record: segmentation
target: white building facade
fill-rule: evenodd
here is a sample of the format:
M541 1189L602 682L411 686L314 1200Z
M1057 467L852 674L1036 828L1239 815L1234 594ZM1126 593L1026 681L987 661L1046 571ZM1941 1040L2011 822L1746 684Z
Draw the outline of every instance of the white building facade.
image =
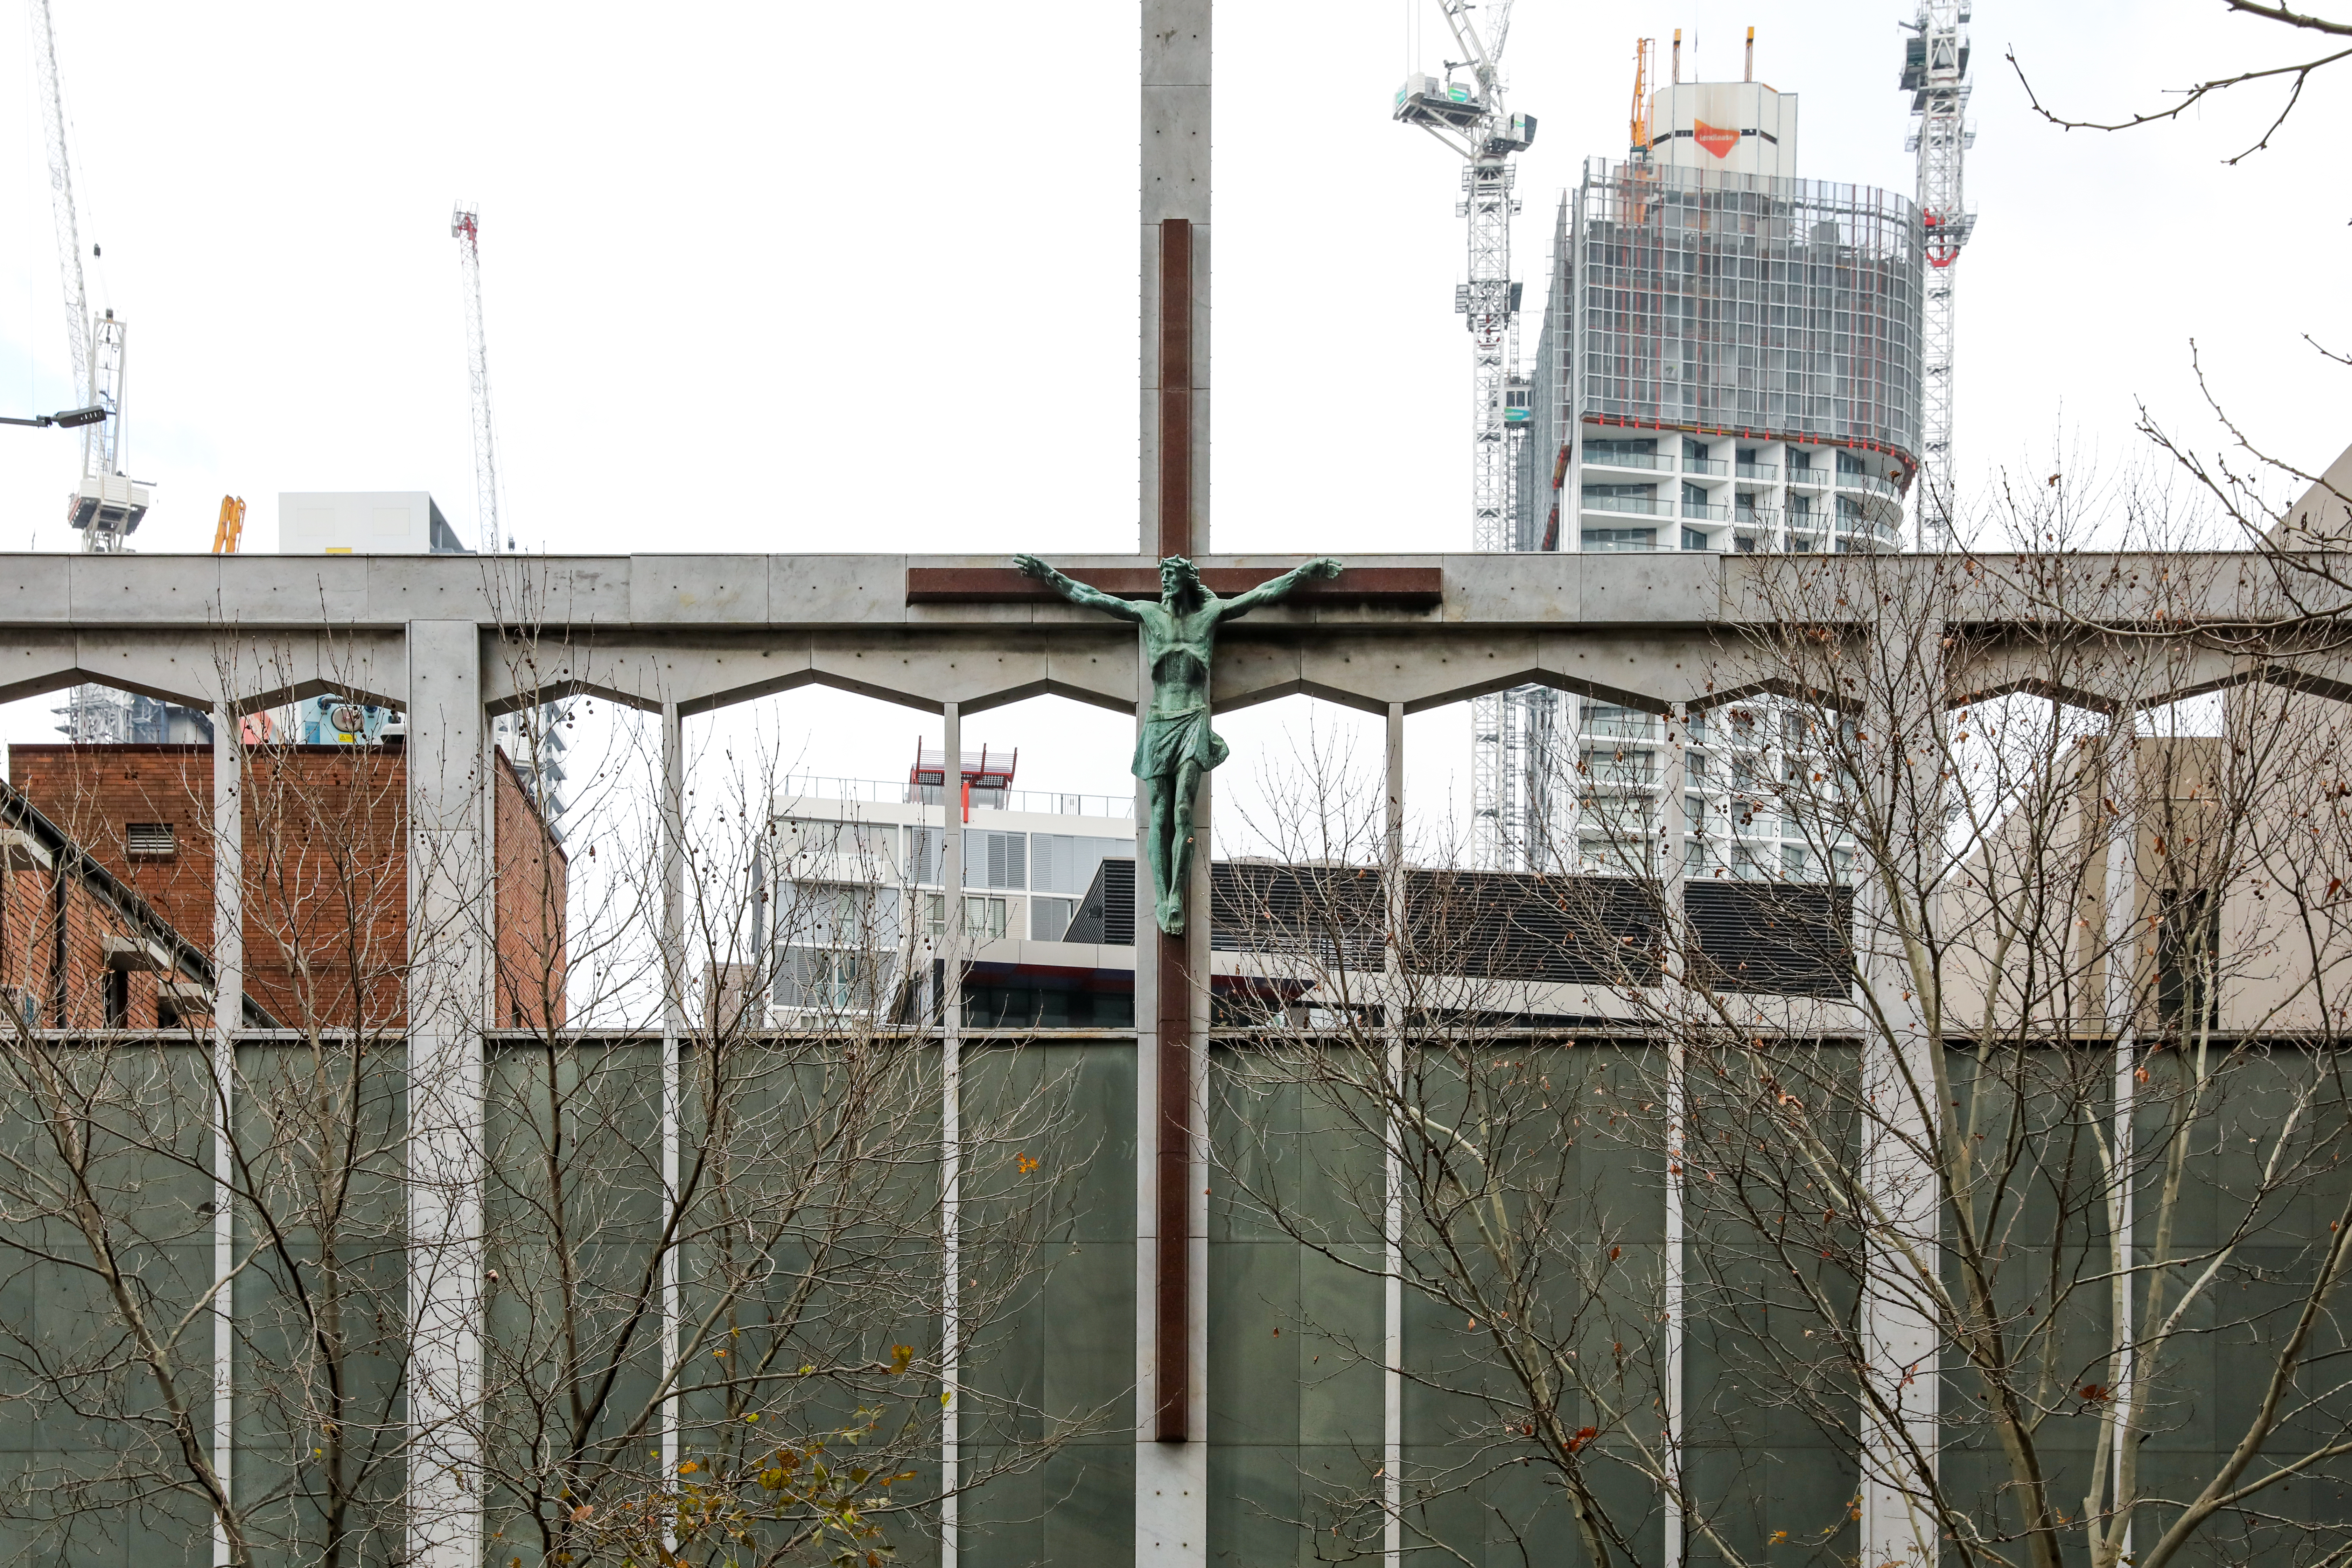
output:
M1009 768L992 774L980 752L964 758L968 790L952 793L920 777L940 772L934 753L923 753L906 782L792 776L772 796L767 931L770 1019L780 1026L845 1011L918 1017L936 1006L948 961L949 910L943 856L949 812L964 814L963 964L973 990L1019 994L994 1003L1024 1024L1103 1022L1120 1004L1106 999L1092 977L1113 973L1129 976L1125 1005L1131 1023L1131 952L1125 947L1110 961L1091 942L1065 941L1103 861L1134 856L1133 796L1014 790Z

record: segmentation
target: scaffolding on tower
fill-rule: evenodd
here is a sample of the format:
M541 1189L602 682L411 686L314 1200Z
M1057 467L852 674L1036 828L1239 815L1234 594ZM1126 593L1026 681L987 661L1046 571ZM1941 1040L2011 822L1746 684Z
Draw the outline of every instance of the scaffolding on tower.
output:
M1976 216L1965 202L1964 156L1975 135L1966 123L1970 46L1966 29L1971 15L1967 0L1921 0L1916 22L1909 24L1900 88L1913 94L1912 111L1918 122L1906 146L1916 154L1916 202L1921 215L1922 242L1928 270L1923 327L1924 394L1921 472L1916 501L1915 545L1922 551L1944 551L1952 547L1955 514L1954 390L1956 261L1972 234Z
M1535 139L1535 117L1508 111L1499 67L1510 24L1511 0L1490 7L1491 37L1480 34L1468 0L1439 0L1440 8L1464 59L1444 61L1444 78L1415 71L1397 91L1392 118L1424 129L1463 158L1462 197L1454 216L1466 220L1466 280L1456 286L1454 303L1472 336L1472 549L1481 551L1512 550L1513 482L1528 411L1525 381L1517 374L1517 322L1521 287L1511 279L1511 221L1517 210L1513 158ZM1475 849L1483 864L1500 867L1516 861L1529 721L1528 694L1515 691L1478 699L1473 703Z

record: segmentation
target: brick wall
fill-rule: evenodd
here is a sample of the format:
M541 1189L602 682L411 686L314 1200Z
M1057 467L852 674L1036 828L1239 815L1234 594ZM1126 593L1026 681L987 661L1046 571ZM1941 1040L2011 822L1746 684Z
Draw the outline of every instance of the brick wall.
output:
M400 1024L408 944L404 752L396 743L376 747L305 746L257 748L249 752L243 790L247 994L284 1025L378 1031ZM11 747L11 780L41 812L146 900L194 946L210 952L213 929L210 747L170 745L81 746L58 744ZM496 900L480 914L493 921L498 975L495 1026L562 1024L565 858L533 811L510 767L500 767L494 799ZM37 893L11 887L0 908L7 921L0 972L51 976L55 959L33 952L41 940L30 900L54 900L54 888L44 878ZM84 989L103 1007L103 978L85 984L102 943L76 938L67 963L74 1027L85 1024ZM155 979L148 976L135 1023L153 1024ZM169 852L155 852L159 828L170 832Z
M514 766L501 750L495 779L496 941L491 1025L498 1027L530 1028L561 1027L565 1018L565 926L568 859L533 807Z

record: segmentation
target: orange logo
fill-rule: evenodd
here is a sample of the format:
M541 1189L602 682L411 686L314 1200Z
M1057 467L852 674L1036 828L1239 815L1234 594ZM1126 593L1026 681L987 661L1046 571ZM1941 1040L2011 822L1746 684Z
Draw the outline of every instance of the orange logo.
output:
M1741 134L1739 130L1712 126L1702 121L1695 122L1694 137L1699 145L1718 159L1726 157L1738 143Z

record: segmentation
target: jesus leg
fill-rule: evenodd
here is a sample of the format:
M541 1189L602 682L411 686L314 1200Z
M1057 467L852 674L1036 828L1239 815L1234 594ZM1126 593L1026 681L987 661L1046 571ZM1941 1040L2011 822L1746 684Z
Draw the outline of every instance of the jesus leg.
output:
M1180 764L1173 779L1169 854L1166 858L1166 885L1161 891L1171 917L1162 926L1171 934L1182 934L1186 920L1185 900L1193 852L1193 825L1194 805L1202 772L1198 763L1189 761Z

